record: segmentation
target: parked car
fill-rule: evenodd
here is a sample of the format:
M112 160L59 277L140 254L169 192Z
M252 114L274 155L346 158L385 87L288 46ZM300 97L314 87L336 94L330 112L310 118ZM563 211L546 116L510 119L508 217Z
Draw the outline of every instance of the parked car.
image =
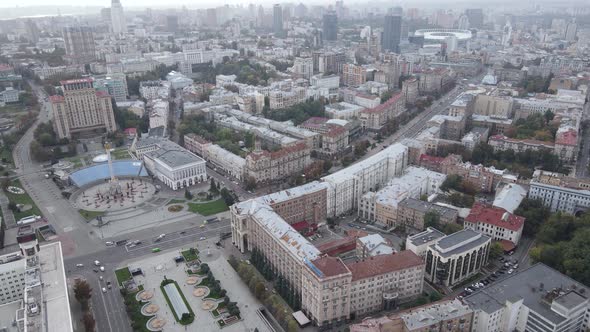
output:
M104 293L108 292L107 291L107 290L104 286L102 289L103 294Z
M109 246L113 246L115 243L111 241L108 241L104 243L106 244L104 245Z
M100 266L100 261L96 260L94 262L95 267L96 266Z
M76 267L80 268L84 267L84 264L79 263L75 265L77 266Z
M513 269L509 269L507 273L510 274L511 274L515 271Z
M513 269L518 269L519 265L520 264L514 264L513 267Z

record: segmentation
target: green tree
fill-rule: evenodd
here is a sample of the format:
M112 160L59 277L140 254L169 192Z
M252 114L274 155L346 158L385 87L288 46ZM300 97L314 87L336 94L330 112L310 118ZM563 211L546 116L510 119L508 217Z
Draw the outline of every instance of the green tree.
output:
M446 234L448 235L459 231L462 229L462 226L458 224L454 223L444 224L442 231Z
M493 243L490 248L489 254L490 258L494 259L498 258L502 255L504 251L500 243L498 242L493 242Z
M440 214L436 211L428 211L424 216L424 228L431 227L438 229L440 228Z
M82 318L82 321L86 332L91 332L95 331L95 328L96 322L93 315L90 311L85 311Z
M185 199L190 200L194 199L193 198L193 194L187 189L189 188L185 189L185 195L184 193Z
M89 308L89 301L92 295L92 289L86 280L79 279L75 281L74 287L74 294L76 299L81 305L83 311L87 311Z
M215 179L212 177L211 176L209 192L214 195L220 194L219 193L218 188L216 184Z

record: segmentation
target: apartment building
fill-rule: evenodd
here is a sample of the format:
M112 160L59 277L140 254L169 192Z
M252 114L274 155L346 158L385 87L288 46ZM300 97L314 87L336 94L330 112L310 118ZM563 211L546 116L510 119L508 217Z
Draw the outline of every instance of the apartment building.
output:
M169 102L165 100L159 99L154 99L149 101L147 106L150 110L149 115L149 128L151 129L161 127L167 128L169 119Z
M487 331L492 332L515 331L546 331L550 332L565 331L587 331L590 312L590 300L588 296L590 289L584 285L541 263L538 263L524 270L515 273L505 278L501 282L497 282L464 298L463 302L472 309L474 313L472 331Z
M283 180L294 174L301 174L310 163L310 156L311 150L309 146L304 142L299 141L298 143L283 147L275 151L266 151L259 148L252 152L246 156L246 167L245 172L246 176L252 177L258 182L266 183Z
M471 229L486 235L495 240L502 242L505 249L511 250L515 248L518 244L522 234L525 218L508 212L502 208L484 204L480 202L475 202L469 214L464 221L464 227Z
M439 239L436 243L428 247L425 259L426 264L425 273L425 278L429 281L439 285L450 286L458 284L479 272L486 263L488 258L489 251L491 244L491 238L473 230L469 229L465 229Z
M306 99L306 89L302 87L292 87L289 91L279 90L274 90L270 91L268 95L269 99L269 106L271 110L282 109L293 106L300 103L304 102Z
M380 186L384 186L392 177L401 175L403 170L406 168L408 160L408 148L401 144L397 143L391 145L380 152L366 159L323 178L323 180L329 184L330 188L328 192L328 210L327 215L331 217L341 215L357 207L360 199L364 194Z
M363 130L379 131L389 120L395 118L405 111L405 102L401 93L397 93L384 103L372 108L365 109L360 112L360 116L361 126Z
M313 59L311 58L305 58L297 57L294 61L293 69L293 73L296 78L301 78L305 79L310 80L313 74Z
M475 114L505 119L512 118L513 114L514 105L512 97L499 96L488 94L480 94L475 97L475 101L473 109L473 113Z
M139 90L140 92L140 96L148 100L155 99L159 99L168 100L170 93L170 86L169 82L165 81L141 81Z
M116 131L116 125L110 96L105 91L97 91L93 86L93 80L89 78L60 81L64 96L56 95L50 97L54 121L53 122L54 129L60 139L84 135L96 135L106 131L108 133Z
M64 41L65 49L68 61L75 64L84 64L92 62L96 60L96 52L94 34L94 28L87 26L72 26L62 28L62 34Z
M397 214L397 223L410 229L420 230L424 229L424 218L427 213L435 213L439 218L439 222L441 225L453 223L457 222L458 214L457 210L438 205L412 197L408 197L398 203Z
M366 68L361 65L357 65L347 63L343 65L342 80L344 85L353 87L357 87L361 85L366 82Z
M553 212L559 211L572 214L586 211L590 206L590 181L582 178L569 177L564 174L539 170L535 171L531 180L528 195L530 199L538 199Z
M405 103L411 105L415 103L419 94L419 81L417 78L413 77L402 82L402 88L401 92L404 99Z
M372 191L368 192L361 197L358 207L358 215L363 219L369 221L376 221L379 225L391 228L401 225L397 218L398 214L398 206L400 202L407 198L420 198L423 194L428 196L437 192L440 186L446 178L446 175L421 168L411 166L404 170L400 177L396 177L390 180L383 188L376 192Z
M440 301L377 318L368 318L358 323L350 325L350 332L451 332L467 332L471 331L471 325L473 317L473 310L459 300L458 299Z

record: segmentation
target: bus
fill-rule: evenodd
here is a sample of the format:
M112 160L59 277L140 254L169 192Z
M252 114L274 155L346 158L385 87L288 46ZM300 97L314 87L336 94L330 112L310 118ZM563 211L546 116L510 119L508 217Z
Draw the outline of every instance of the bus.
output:
M159 248L153 248L152 251L152 253L156 253L161 251L161 249Z

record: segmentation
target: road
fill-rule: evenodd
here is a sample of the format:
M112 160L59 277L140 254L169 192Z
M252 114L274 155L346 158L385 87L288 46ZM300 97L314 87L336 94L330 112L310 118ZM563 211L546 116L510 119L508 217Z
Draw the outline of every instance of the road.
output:
M135 239L142 243L132 248L125 246L117 246L107 247L103 245L102 249L87 255L69 258L64 261L67 276L70 280L77 277L85 279L93 289L93 295L91 300L97 325L97 331L109 331L118 332L132 331L124 306L123 299L118 290L117 283L114 272L121 262L132 259L152 254L152 248L158 248L162 250L175 249L181 246L194 246L195 242L207 241L211 246L218 240L220 232L229 232L231 227L228 219L215 223L209 224L202 228L195 228L167 234L164 239L158 242L154 242L154 237L142 239ZM100 272L98 267L93 265L96 259L105 268L105 272ZM113 288L102 292L102 288L106 286L107 281L112 282ZM82 268L75 266L78 264L84 264ZM99 280L99 276L103 276L103 281ZM93 272L94 268L99 272ZM207 239L201 240L202 236Z
M586 128L582 127L581 134L580 145L580 149L576 165L575 173L576 177L588 177L589 175L588 170L590 166L590 127ZM588 120L588 112L590 112L590 103L585 103L582 115L582 121Z

